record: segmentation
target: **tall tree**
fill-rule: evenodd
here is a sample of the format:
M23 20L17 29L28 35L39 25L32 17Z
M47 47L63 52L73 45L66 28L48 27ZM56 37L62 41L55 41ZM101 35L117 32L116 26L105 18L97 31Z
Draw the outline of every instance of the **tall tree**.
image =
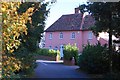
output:
M22 63L22 67L20 71L17 71L17 75L18 74L22 72L22 75L24 72L25 76L27 73L29 78L29 74L32 72L35 72L33 71L36 66L34 55L35 51L37 50L38 46L36 45L39 40L40 40L42 36L41 34L43 33L45 25L45 21L47 17L48 11L46 8L48 4L49 3L33 2L26 2L21 4L19 9L17 10L19 14L21 14L25 12L25 11L31 7L34 7L33 14L31 16L31 22L29 21L26 23L27 31L28 32L27 35L22 35L18 38L21 39L21 43L22 42L18 50L17 50L13 53L16 54L15 56L18 60L19 58Z
M28 35L21 37L22 38L26 39L25 45L26 43L26 48L30 50L30 51L34 51L39 47L35 45L40 41L40 40L42 36L43 31L44 33L45 21L47 17L47 15L49 11L49 9L47 10L48 3L42 3L36 2L38 3L34 2L30 3L32 2L26 2L22 4L21 3L20 9L19 7L18 12L21 14L22 13L28 8L32 6L36 7L34 8L34 12L32 16L31 15L32 23L29 22L26 24L28 29Z
M95 19L95 26L93 27L92 28L95 33L102 32L102 31L104 32L108 32L109 34L109 47L110 63L110 72L112 72L112 35L114 35L120 39L120 23L119 25L120 21L120 2L113 2L115 3L111 2L92 2L94 3L88 2L86 6L86 4L80 5L80 7L79 7L82 13L87 12L92 15Z
M8 2L2 2L2 9L1 7L2 13L2 36L1 34L2 38L2 77L10 77L14 75L15 75L14 72L15 71L20 69L21 65L21 61L19 59L15 58L13 53L17 48L18 50L18 46L20 46L21 41L19 39L20 35L24 35L26 34L27 36L27 28L25 24L26 24L29 19L30 15L31 17L31 13L32 13L34 8L30 7L32 8L27 9L24 13L19 15L17 12L17 10L19 7L21 3L19 2L12 2L6 3Z

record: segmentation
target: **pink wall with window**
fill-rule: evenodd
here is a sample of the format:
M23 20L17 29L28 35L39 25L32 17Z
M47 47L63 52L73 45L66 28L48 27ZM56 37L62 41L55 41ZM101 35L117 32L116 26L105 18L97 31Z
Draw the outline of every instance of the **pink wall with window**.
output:
M59 50L60 46L60 45L69 44L70 43L71 44L75 44L75 42L80 51L82 51L83 47L83 45L87 44L88 40L90 43L91 44L96 44L97 43L97 39L93 34L92 39L88 39L88 35L90 31L63 31L64 32L60 31L63 33L63 39L60 39L60 32L50 32L46 32L45 39L45 48L50 48L50 45L52 49L55 49L55 47L58 47ZM75 39L72 39L71 37L73 32L75 33ZM52 39L49 39L49 35L52 33Z
M82 34L83 36L82 37L83 38L83 44L85 44L85 45L88 44L88 42L93 45L95 45L96 43L98 43L97 38L92 32L92 31L83 31L82 33L84 34ZM89 34L91 34L91 38L89 38ZM92 34L91 33L92 33Z

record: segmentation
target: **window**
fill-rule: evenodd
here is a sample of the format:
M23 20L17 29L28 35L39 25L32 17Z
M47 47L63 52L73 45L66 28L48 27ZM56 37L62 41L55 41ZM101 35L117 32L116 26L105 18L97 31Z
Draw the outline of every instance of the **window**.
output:
M92 39L92 34L93 36L92 32L89 32L88 35L88 39Z
M63 33L61 31L60 35L60 39L63 39Z
M49 34L49 39L52 39L52 33Z
M49 49L52 49L52 46L49 46Z
M55 46L55 50L58 50L58 48L59 47Z
M75 39L75 32L72 32L71 37L71 39Z

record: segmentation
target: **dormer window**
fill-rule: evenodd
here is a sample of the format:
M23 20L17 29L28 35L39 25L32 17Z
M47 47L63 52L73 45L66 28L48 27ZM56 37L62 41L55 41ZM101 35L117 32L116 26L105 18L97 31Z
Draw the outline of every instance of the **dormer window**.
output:
M75 39L75 32L72 32L71 37L71 39Z
M59 37L60 35L60 39L63 39L63 33L61 31Z
M49 39L52 39L52 33L49 34Z

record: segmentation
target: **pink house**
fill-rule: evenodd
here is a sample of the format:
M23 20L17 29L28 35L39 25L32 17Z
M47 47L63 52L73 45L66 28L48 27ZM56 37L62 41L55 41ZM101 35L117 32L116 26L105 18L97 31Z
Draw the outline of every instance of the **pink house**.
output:
M94 46L97 42L98 44L97 38L92 32L89 28L90 28L90 26L94 25L95 21L92 16L88 15L85 15L81 13L79 13L79 9L77 8L75 8L75 13L73 14L62 15L61 17L48 28L44 31L46 32L45 37L45 48L49 48L54 49L58 48L59 49L65 45L70 44L68 43L72 44L76 44L79 49L80 53L82 51L84 46L89 42L90 44L94 44Z

